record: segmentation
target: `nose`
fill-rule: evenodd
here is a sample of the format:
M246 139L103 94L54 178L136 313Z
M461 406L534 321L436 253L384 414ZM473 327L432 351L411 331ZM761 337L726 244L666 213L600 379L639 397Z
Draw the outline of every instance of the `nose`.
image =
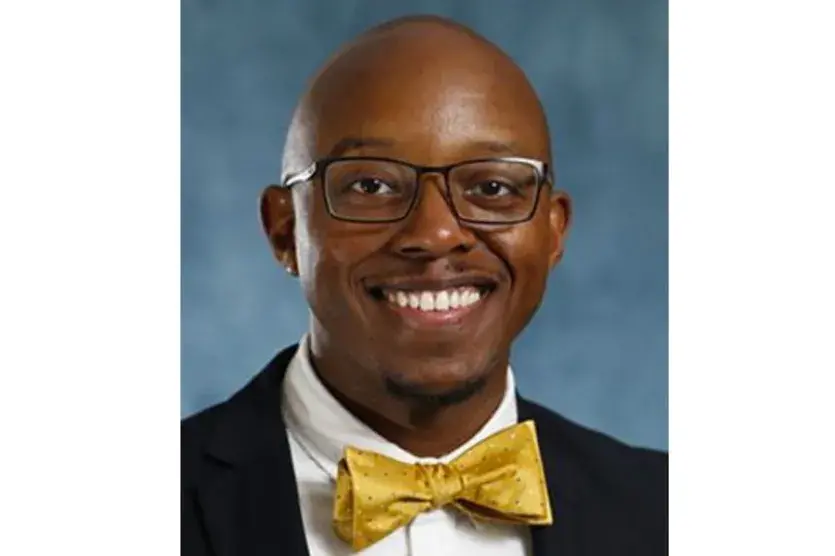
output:
M443 185L443 178L439 176L425 176L421 186L416 204L398 232L393 239L393 248L399 254L405 257L423 259L431 259L440 258L453 253L464 253L470 251L475 243L475 238L471 231L461 225L447 199Z

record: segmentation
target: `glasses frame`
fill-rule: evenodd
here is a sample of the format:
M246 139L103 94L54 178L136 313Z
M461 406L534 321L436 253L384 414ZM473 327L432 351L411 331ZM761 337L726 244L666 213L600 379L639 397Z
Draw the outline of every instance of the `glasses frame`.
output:
M541 190L544 184L553 182L549 166L545 161L523 157L494 157L471 159L444 166L431 166L417 165L399 159L369 156L358 156L354 157L329 157L316 160L303 170L287 175L280 187L289 188L321 177L323 197L329 215L336 220L350 222L376 224L400 222L408 218L414 210L419 198L422 185L422 177L427 174L440 174L443 178L445 200L458 221L463 223L487 226L501 226L521 224L531 220L538 207ZM396 163L410 168L415 171L417 183L414 196L408 208L401 217L388 219L374 219L352 218L336 215L331 205L323 182L327 169L332 163L344 161L363 161ZM524 217L507 221L489 221L470 219L462 217L455 206L449 184L449 173L458 167L481 162L503 162L527 164L534 169L537 181L534 203L529 213Z

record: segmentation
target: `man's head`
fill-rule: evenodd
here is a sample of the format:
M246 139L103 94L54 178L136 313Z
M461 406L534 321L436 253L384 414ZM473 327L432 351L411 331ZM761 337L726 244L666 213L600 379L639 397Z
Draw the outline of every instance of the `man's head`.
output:
M285 150L283 176L291 178L292 188L268 187L261 199L262 222L278 261L299 277L311 309L314 352L321 350L342 362L357 392L368 382L384 384L397 395L450 402L466 397L492 374L505 372L511 343L534 314L541 301L550 268L560 260L571 210L567 196L552 189L549 133L539 101L520 69L500 49L455 23L432 17L401 19L371 30L339 51L318 74L294 114Z

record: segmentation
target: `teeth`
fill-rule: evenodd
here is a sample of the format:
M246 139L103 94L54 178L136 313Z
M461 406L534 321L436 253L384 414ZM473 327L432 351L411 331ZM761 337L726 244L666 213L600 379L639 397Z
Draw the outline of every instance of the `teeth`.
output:
M440 311L445 311L449 309L450 305L449 299L449 295L447 291L441 291L436 295L435 300L435 310Z
M424 291L420 296L420 310L425 311L430 311L434 310L434 295L430 292Z
M433 311L446 311L470 306L481 300L482 295L478 289L471 287L434 291L407 292L402 290L386 291L386 298L392 304L403 308L408 307L428 312Z
M478 293L471 291L465 291L463 299L461 303L465 306L468 306L474 303L477 299Z

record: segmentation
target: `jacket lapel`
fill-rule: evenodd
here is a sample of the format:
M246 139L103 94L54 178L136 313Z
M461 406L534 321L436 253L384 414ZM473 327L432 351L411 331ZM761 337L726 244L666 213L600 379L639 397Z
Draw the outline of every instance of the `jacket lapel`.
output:
M578 489L580 475L573 467L561 446L559 431L553 429L551 420L542 408L518 397L519 421L534 420L537 426L537 436L543 462L554 522L549 526L532 527L531 531L533 556L581 556L587 553L583 544L581 532L583 520Z
M294 346L283 351L249 384L230 400L209 444L206 456L212 460L211 471L199 487L198 498L212 546L219 556L235 556L243 554L255 556L308 555L291 457L280 406L282 381L288 364L295 350Z

